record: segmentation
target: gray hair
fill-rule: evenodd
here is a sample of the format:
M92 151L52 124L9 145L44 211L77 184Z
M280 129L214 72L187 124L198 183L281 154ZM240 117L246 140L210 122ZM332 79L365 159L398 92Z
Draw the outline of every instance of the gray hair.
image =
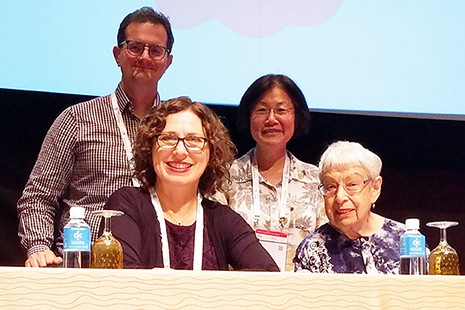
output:
M343 166L359 166L366 170L370 178L374 178L380 175L382 166L382 162L379 156L367 149L357 142L342 141L338 141L331 144L322 155L319 162L319 166L320 172L319 177L322 182L323 173L330 168L335 168Z

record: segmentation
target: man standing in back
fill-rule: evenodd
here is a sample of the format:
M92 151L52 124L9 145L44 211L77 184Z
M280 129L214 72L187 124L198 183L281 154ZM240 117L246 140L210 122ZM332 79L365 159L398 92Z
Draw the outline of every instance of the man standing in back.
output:
M138 124L152 106L160 103L160 97L158 93L158 82L170 65L173 58L171 52L174 41L170 23L166 16L148 7L144 7L126 16L121 23L117 35L117 45L113 49L114 58L122 73L121 80L113 94L101 97L69 107L57 118L47 133L37 160L21 197L18 202L19 232L20 242L27 255L26 267L43 267L49 265L57 265L62 262L63 228L69 218L69 207L76 205L86 208L85 221L90 225L92 232L92 243L97 237L100 217L92 216L91 212L102 208L110 194L124 186L138 185L132 178L132 143L136 135Z

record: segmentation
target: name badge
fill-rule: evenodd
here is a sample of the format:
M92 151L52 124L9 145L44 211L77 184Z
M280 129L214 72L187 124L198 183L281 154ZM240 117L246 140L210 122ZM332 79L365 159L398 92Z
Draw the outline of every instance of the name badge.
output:
M255 231L257 237L261 244L267 251L273 259L281 272L285 271L286 265L287 243L288 238L287 234L279 231L273 231L262 229L258 229Z

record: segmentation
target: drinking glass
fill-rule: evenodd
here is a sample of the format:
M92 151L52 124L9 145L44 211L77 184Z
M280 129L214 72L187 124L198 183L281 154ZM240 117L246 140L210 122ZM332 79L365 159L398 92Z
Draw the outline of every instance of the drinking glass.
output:
M104 230L101 236L96 240L92 246L91 257L91 267L94 268L117 269L123 268L123 251L120 242L111 234L111 217L116 216L120 216L124 214L123 212L114 210L99 210L91 212L94 215L104 217Z
M458 222L450 221L438 221L434 222L430 222L425 225L431 227L440 228L440 238L439 245L430 253L429 260L429 275L459 275L459 258L457 252L447 243L446 229L450 227L458 225Z

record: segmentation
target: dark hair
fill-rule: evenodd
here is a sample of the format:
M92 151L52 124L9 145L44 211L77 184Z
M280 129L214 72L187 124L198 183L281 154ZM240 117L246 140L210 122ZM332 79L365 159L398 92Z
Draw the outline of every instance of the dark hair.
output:
M166 120L169 115L188 110L192 112L199 117L204 128L210 149L210 156L207 167L200 179L199 186L199 190L202 195L211 195L217 191L224 191L226 183L229 179L229 169L231 164L235 158L236 152L236 148L230 137L227 129L223 124L220 119L210 108L198 102L192 102L190 98L186 97L179 97L164 102L153 108L141 123L134 146L134 152L135 176L140 182L145 190L155 185L156 179L156 174L153 167L152 156L153 145L156 141L156 136L162 132L166 125Z
M236 122L237 131L241 134L250 138L251 138L250 129L250 121L251 111L267 91L268 91L275 87L279 87L285 91L291 99L294 106L295 118L295 129L293 137L294 138L307 134L309 130L310 118L310 114L305 97L300 89L292 79L284 75L278 74L268 74L257 79L250 85L242 97L238 109L238 114Z
M126 30L129 25L133 23L150 23L156 25L160 24L165 28L167 36L167 46L168 54L171 53L174 42L174 38L169 20L165 15L160 12L157 12L153 9L149 7L143 7L127 15L120 24L117 36L117 45L120 46L122 42L126 40Z

